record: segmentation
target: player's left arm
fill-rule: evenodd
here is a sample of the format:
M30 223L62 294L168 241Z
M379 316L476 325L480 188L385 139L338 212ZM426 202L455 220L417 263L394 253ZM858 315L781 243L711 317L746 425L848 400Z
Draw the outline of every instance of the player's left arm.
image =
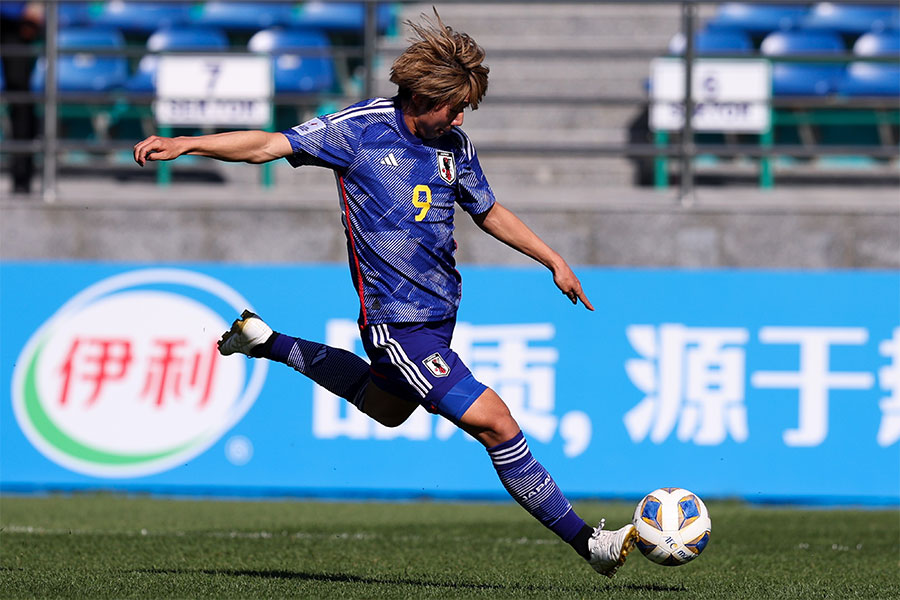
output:
M491 208L483 213L472 216L475 223L484 231L502 242L546 266L552 272L555 285L575 304L580 299L586 308L593 311L593 307L583 290L579 280L565 260L526 225L512 212L496 201Z

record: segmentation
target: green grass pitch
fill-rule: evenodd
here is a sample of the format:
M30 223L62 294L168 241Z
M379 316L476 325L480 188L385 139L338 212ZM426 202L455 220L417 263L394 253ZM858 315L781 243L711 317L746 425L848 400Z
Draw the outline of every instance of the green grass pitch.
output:
M274 501L202 501L133 496L75 494L70 496L0 497L0 598L74 597L79 598L497 598L736 599L900 599L900 513L896 510L842 510L771 508L734 503L708 502L713 524L710 544L696 561L678 568L656 566L635 551L613 580L597 576L576 554L512 502L491 504L426 502L366 503ZM614 528L629 520L634 505L621 503L578 503L579 514L594 519L604 515Z

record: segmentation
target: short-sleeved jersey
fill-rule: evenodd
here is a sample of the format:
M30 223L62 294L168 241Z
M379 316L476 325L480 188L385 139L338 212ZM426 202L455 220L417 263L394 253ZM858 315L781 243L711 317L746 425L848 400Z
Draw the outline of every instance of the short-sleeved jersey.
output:
M290 141L294 154L287 159L293 166L314 165L332 168L336 175L353 282L360 299L359 325L390 323L436 321L455 317L461 294L461 278L455 267L454 212L457 203L471 215L482 214L493 206L494 198L468 137L457 127L435 140L424 141L413 135L405 124L398 99L377 98L361 102L335 113L319 117L282 132Z

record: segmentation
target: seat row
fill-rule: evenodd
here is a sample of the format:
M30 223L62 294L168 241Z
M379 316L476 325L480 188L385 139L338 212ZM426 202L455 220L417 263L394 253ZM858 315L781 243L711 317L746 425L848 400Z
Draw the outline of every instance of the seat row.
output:
M777 96L820 96L834 94L853 96L883 96L900 97L900 30L888 29L876 32L870 31L861 35L847 49L843 35L830 31L784 30L771 32L762 39L758 49L760 55L777 59L773 66L773 94ZM757 50L750 35L746 31L717 28L707 28L694 36L694 51L699 56L734 55L751 55ZM836 63L813 61L800 63L784 61L783 57L802 55L809 58L846 55L849 51L855 60L848 63L842 62ZM679 33L674 36L669 45L669 54L682 55L685 47L685 37ZM894 61L872 61L867 59L894 58Z
M707 24L709 30L734 30L743 31L755 36L763 36L774 31L785 31L795 29L800 29L810 32L828 32L851 35L858 35L872 31L876 32L900 28L900 9L896 5L878 4L821 2L812 6L800 4L792 5L779 5L732 2L720 5L714 16Z
M277 26L314 28L328 32L362 32L365 21L365 8L362 3L317 1L297 2L140 2L113 0L105 2L63 2L58 5L60 27L101 27L117 29L125 33L148 33L164 27L183 26L197 26L218 28L228 31L255 31ZM379 29L383 32L393 24L393 7L389 4L380 4L377 12Z
M58 41L61 52L57 62L58 90L66 92L103 92L119 89L137 93L154 91L158 56L151 54L142 57L134 73L130 73L128 59L114 54L91 53L88 49L105 50L125 47L123 35L118 30L98 28L72 28L59 31ZM337 84L337 72L328 37L321 30L270 28L256 32L245 47L250 53L272 53L275 93L320 93L334 91ZM195 27L174 27L155 32L147 38L146 48L149 53L177 51L220 52L230 48L228 37L221 29ZM45 59L39 59L32 74L31 85L32 91L42 91L44 87L46 64ZM67 49L88 50L75 53L66 53Z

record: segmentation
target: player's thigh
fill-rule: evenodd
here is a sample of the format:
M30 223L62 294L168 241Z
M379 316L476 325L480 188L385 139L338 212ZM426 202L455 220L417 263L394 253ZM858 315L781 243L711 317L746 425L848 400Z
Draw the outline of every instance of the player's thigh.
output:
M405 399L385 390L370 382L367 387L364 405L364 412L378 422L388 427L396 427L403 423L420 404Z
M495 446L511 439L518 433L520 429L505 403L492 389L487 388L469 407L458 421L458 426L487 447Z

